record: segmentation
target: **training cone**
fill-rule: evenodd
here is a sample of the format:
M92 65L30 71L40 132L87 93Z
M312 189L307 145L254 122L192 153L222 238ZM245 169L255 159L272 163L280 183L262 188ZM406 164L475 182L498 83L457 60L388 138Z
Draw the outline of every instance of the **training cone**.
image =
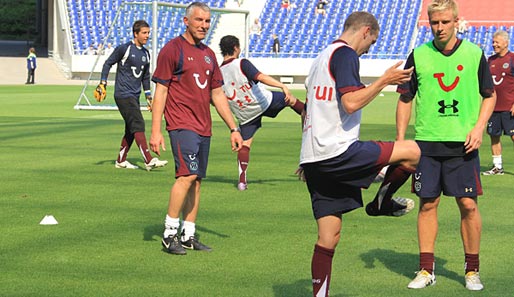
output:
M53 215L45 215L45 217L41 220L40 225L54 225L59 224Z

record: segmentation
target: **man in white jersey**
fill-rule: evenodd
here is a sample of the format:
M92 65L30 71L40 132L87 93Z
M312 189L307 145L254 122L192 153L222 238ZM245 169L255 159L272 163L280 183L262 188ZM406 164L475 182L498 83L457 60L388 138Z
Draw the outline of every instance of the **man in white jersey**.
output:
M223 89L229 100L229 104L232 111L238 120L243 140L243 145L238 152L238 161L239 175L238 190L247 190L247 177L246 173L249 161L250 148L253 141L254 135L261 126L261 120L263 116L274 118L288 105L297 113L300 115L304 109L304 103L298 100L292 95L287 86L268 75L261 72L248 60L239 58L241 51L239 40L236 36L228 35L222 38L220 42L220 47L224 60L220 68L223 76L224 82ZM264 85L280 88L283 92L267 90Z
M342 35L319 54L313 63L306 82L307 92L306 112L304 120L300 161L311 198L313 211L318 227L318 239L315 246L311 264L314 296L328 296L333 255L340 238L343 214L363 206L361 188L368 188L382 167L391 164L375 200L366 209L369 215L382 215L401 216L411 211L415 204L411 199L401 198L392 199L392 195L406 180L417 164L420 154L419 148L414 141L407 140L394 142L359 141L359 131L361 119L361 109L369 103L388 85L396 85L409 81L413 68L402 70L396 68L403 64L399 61L374 82L366 87L359 79L359 56L367 52L372 44L376 42L379 32L379 25L374 16L366 12L354 12L346 19Z

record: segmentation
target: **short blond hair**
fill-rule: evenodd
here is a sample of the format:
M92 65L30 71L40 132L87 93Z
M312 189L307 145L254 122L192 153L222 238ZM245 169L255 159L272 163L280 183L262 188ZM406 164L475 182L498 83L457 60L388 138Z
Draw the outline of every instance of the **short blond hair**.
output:
M430 18L433 13L447 10L451 9L453 14L453 18L457 18L458 14L458 4L453 0L433 0L428 6L428 17Z

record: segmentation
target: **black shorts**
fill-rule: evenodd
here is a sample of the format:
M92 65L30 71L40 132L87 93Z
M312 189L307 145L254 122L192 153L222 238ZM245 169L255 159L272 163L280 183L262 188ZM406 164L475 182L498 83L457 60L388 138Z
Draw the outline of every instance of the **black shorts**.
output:
M240 125L241 133L243 140L247 140L253 137L256 132L262 125L262 117L264 116L274 118L288 105L285 102L285 94L281 92L275 92L274 90L272 100L269 107L259 116L250 122L243 125Z
M125 131L132 134L136 132L145 132L145 124L144 119L142 113L140 109L140 104L139 99L133 98L114 98L119 111L123 118L125 122Z
M489 120L487 129L487 133L492 136L501 136L503 131L503 135L507 135L511 136L514 135L514 118L510 111L504 111L500 112L493 112Z
M390 158L394 147L394 142L390 142L356 141L342 154L333 158L313 163L302 164L304 171L308 188L310 193L314 217L318 219L325 216L342 214L363 206L361 189L369 187L374 180L379 171L388 164Z
M483 194L480 178L480 163L478 150L463 156L450 156L442 157L426 156L422 155L416 169L416 173L413 175L412 184L414 192L421 198L435 198L440 196L442 191L445 196L460 197L476 197Z

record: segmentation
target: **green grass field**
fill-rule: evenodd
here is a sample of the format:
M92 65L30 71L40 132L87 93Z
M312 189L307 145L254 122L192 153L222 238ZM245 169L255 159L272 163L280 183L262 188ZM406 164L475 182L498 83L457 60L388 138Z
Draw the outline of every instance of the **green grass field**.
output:
M230 151L228 130L215 114L208 176L203 182L200 214L197 223L197 231L202 240L214 249L213 253L189 252L187 256L173 256L162 251L160 241L174 172L170 148L161 156L172 164L149 172L142 170L116 170L113 165L125 125L117 111L75 111L73 107L81 90L79 86L36 86L0 86L0 165L0 296L311 296L310 263L316 236L316 225L311 213L309 196L305 185L294 176L298 160L301 137L299 118L288 108L275 119L266 119L253 144L249 172L249 189L243 193L236 190L237 174L236 155ZM468 292L463 285L463 254L459 231L459 214L454 199L445 197L440 206L439 217L440 230L436 246L437 285L421 290L413 291L406 288L418 265L416 213L400 218L368 217L362 208L344 216L342 239L334 259L330 296L512 296L512 278L514 262L513 208L514 152L508 138L503 138L506 175L481 178L486 193L480 200L483 223L481 274L486 289L481 292ZM361 139L393 140L395 135L394 116L396 95L387 93L364 109ZM485 136L481 153L483 170L490 168L489 137ZM60 224L42 227L39 222L47 214L54 215ZM144 165L135 145L128 156L131 162ZM363 194L366 203L373 198L378 185L374 185ZM409 186L405 185L398 194L410 197ZM145 113L149 137L150 113Z

